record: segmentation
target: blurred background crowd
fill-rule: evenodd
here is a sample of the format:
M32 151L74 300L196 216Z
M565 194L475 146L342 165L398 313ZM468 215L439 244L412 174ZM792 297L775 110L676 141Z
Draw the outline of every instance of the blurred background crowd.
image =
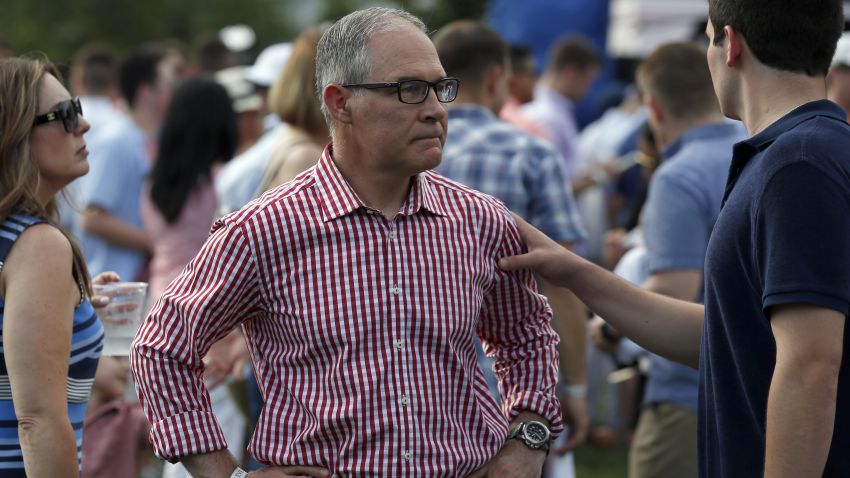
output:
M421 17L434 32L456 20L480 20L494 29L510 46L509 94L498 111L502 119L550 144L562 159L587 237L573 245L584 256L639 282L646 279L645 266L633 255L625 264L619 259L643 243L640 214L651 176L670 144L647 124L649 115L634 76L643 60L665 42L705 42L707 7L705 0L421 0L376 2L363 0L186 0L180 1L72 0L71 5L48 1L4 0L0 20L0 58L40 51L58 65L72 95L79 96L91 130L86 134L91 172L70 185L60 205L60 221L80 239L91 274L116 270L123 280L148 280L152 303L202 245L215 218L237 210L265 191L289 180L313 165L330 138L315 95L315 48L326 24L353 10L376 4L401 7ZM576 477L627 477L626 455L641 413L647 375L662 369L646 354L597 321L590 321L587 351L589 430L586 442L576 452ZM87 477L114 476L111 465L120 460L141 476L186 476L180 467L155 460L146 439L147 424L134 402L126 359L104 356L96 379L87 419L86 460ZM243 451L261 403L236 333L216 345L207 362L212 399L232 452L252 465ZM829 79L831 98L844 108L850 107L850 44L840 43ZM695 411L697 375L671 371L676 390L691 388L694 402L682 408ZM116 440L126 444L124 456L111 451Z

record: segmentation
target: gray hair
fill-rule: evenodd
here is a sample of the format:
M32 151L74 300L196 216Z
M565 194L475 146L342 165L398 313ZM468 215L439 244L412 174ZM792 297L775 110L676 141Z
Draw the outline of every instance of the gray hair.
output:
M403 10L381 7L372 7L349 14L334 23L322 36L317 46L316 57L316 87L322 112L332 136L333 132L332 118L322 97L324 87L332 83L338 84L359 83L365 82L371 72L372 67L368 54L367 45L375 34L398 30L406 23L413 25L424 33L428 33L425 24L417 17Z

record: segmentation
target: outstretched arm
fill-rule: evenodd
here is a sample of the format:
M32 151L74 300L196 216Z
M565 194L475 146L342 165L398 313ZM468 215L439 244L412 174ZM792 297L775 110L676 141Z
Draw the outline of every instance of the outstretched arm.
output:
M546 280L556 285L568 288L592 310L638 344L657 354L694 367L698 367L701 332L705 308L701 305L666 297L635 287L624 280L568 251L515 215L521 236L530 250L525 254L503 258L499 263L504 270L532 269Z

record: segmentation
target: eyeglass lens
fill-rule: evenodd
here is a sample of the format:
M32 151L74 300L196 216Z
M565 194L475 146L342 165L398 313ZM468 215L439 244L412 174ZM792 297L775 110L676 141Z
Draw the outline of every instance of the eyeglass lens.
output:
M430 84L423 80L408 80L399 82L399 90L400 98L402 102L415 104L423 102L426 98L429 92ZM444 79L434 83L434 89L439 101L444 103L453 101L457 93L457 81L453 79Z

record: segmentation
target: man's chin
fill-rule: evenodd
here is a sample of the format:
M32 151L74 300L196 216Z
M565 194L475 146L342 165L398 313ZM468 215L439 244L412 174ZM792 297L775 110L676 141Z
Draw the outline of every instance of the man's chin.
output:
M442 159L442 147L438 148L432 148L423 153L423 159L426 165L427 165L426 169L432 169L437 167L441 163Z

